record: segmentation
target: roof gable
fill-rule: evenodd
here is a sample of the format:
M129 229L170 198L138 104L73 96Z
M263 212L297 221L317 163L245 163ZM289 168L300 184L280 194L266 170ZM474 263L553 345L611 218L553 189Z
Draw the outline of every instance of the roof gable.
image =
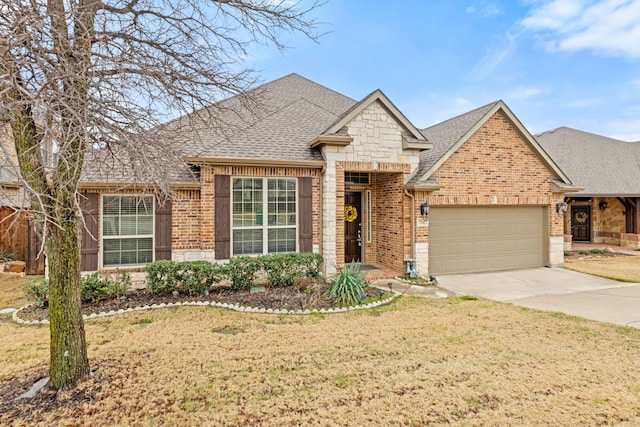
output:
M377 89L346 111L323 132L322 135L332 135L339 134L344 127L373 103L379 102L385 109L404 129L407 133L405 140L404 148L425 149L431 148L431 145L426 138L406 117L389 99L381 90Z
M571 184L570 180L538 143L501 99L499 100L423 130L422 132L434 145L434 149L422 153L419 172L410 180L409 184L418 185L429 180L436 170L441 166L476 132L498 111L502 112L521 135L533 152L541 159L548 169L554 173L561 181L567 184Z

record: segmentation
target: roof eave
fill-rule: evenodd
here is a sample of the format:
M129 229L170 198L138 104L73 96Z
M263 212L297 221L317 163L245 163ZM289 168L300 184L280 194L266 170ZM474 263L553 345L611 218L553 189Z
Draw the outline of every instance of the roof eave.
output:
M307 144L309 148L316 148L327 145L334 146L344 147L349 145L353 141L353 137L346 135L319 135L314 138Z
M559 185L556 183L552 182L552 192L559 193L570 193L583 191L585 189L584 187L580 187L565 185Z
M291 160L256 159L228 158L218 158L196 157L187 157L184 161L191 163L196 163L220 166L251 166L282 167L292 167L314 169L320 169L327 165L324 161L313 161Z
M79 184L79 189L84 190L142 190L152 187L152 183L130 182L111 182L89 181L81 181ZM168 184L173 190L181 190L200 189L200 182L173 182Z
M422 151L429 150L433 148L433 143L429 142L426 140L419 140L415 138L411 138L403 135L402 144L402 150L417 150Z
M425 184L415 183L417 184L413 184L405 186L406 191L407 190L412 190L418 192L427 192L436 191L440 189L442 185L436 184Z

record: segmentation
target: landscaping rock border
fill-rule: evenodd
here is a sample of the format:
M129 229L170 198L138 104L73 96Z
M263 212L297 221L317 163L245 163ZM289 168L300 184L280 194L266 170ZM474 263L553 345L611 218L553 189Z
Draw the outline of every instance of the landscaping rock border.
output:
M403 294L393 291L389 297L366 304L355 306L330 308L328 309L300 309L296 310L274 309L247 307L236 304L222 303L206 301L196 301L154 304L125 309L113 310L106 312L94 313L87 315L83 315L83 320L90 320L98 318L104 318L136 311L142 311L154 309L187 306L208 306L228 309L240 312L270 314L296 315L325 314L340 313L373 308L388 304ZM45 325L50 323L48 319L38 320L24 320L19 317L20 311L30 305L27 305L12 313L12 320L19 324L26 325Z

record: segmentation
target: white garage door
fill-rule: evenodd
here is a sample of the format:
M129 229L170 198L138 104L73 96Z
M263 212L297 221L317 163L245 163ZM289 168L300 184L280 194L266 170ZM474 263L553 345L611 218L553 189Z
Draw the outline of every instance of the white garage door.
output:
M429 216L429 273L433 275L491 271L544 266L546 262L547 230L544 207L432 207Z

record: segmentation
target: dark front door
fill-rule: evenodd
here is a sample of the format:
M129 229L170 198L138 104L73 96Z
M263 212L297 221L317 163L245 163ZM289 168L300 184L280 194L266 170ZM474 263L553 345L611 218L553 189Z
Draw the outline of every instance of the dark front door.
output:
M573 241L591 241L591 206L571 206L571 232Z
M345 263L349 263L353 261L361 261L362 250L361 243L362 216L361 207L361 192L345 192L344 234L345 238Z

